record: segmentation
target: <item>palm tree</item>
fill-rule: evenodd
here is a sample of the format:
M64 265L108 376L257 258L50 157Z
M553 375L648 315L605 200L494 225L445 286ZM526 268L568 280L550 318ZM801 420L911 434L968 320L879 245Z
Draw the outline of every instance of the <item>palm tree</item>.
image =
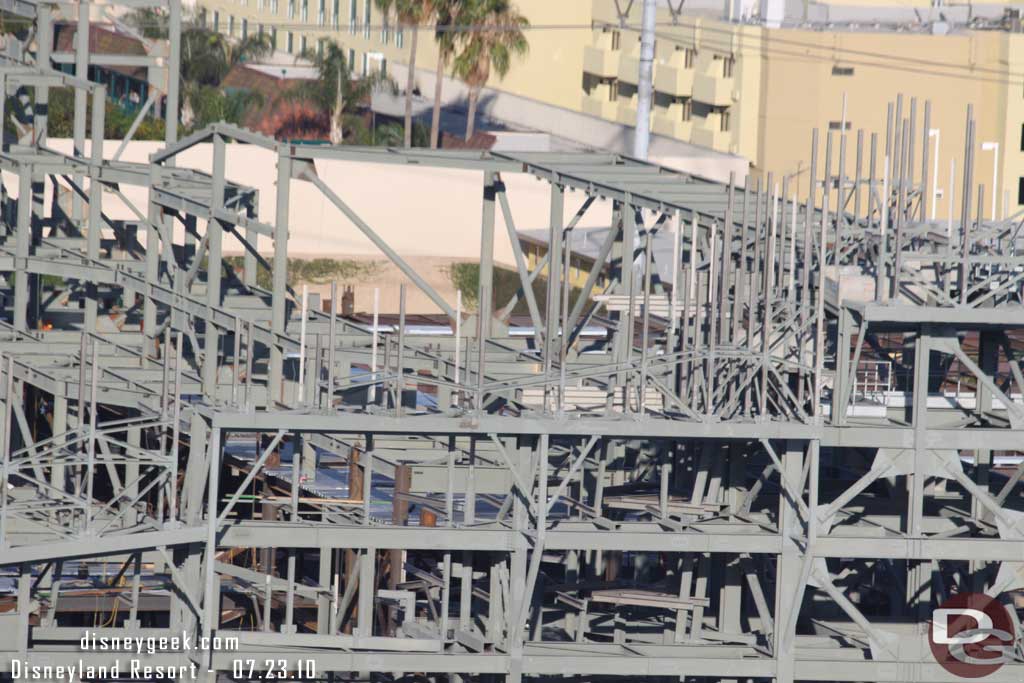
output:
M352 78L343 48L335 41L329 39L324 41L320 50L306 49L298 57L310 61L317 70L318 78L314 81L304 81L282 94L281 99L291 101L307 101L330 116L330 143L341 144L344 136L345 119L378 88L391 82L387 76L379 72L371 73L357 80Z
M415 86L415 73L418 38L418 28L420 23L429 19L433 13L434 0L375 0L375 4L385 15L394 10L395 14L400 26L411 28L409 47L408 72L405 96L404 145L408 149L412 144L412 99Z
M196 24L184 29L181 34L181 64L182 122L185 126L192 124L197 108L209 110L218 106L208 101L212 98L225 97L219 86L232 68L238 64L263 57L271 53L274 47L269 34L252 34L236 42L203 26ZM195 104L198 98L208 100L201 105Z
M440 119L443 83L446 68L458 46L458 41L463 35L451 29L457 24L465 11L467 4L467 0L434 0L434 14L436 22L435 37L438 53L430 137L430 145L433 150L438 147L440 128Z
M492 70L502 79L508 72L514 57L525 55L528 51L528 42L523 32L529 25L528 19L520 13L510 0L470 0L463 16L463 23L471 24L474 28L466 36L464 45L454 61L454 72L469 88L469 101L466 140L473 136L476 112L480 91L488 81Z

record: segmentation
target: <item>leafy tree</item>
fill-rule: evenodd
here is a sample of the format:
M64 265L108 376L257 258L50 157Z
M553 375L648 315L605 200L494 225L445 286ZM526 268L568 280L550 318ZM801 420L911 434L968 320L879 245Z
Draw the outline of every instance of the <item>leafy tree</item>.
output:
M415 86L415 71L419 24L433 16L435 0L374 0L377 7L386 14L393 10L400 25L410 29L408 72L405 96L405 112L404 147L412 147L412 99Z
M371 95L374 90L386 85L394 87L392 82L386 75L376 72L359 79L353 79L342 47L333 40L324 40L321 50L307 49L298 56L313 63L318 75L316 80L301 82L281 95L279 99L307 101L321 111L328 113L330 118L330 143L342 144L346 126L354 119L353 114Z
M528 51L528 42L523 32L529 25L528 19L520 13L510 0L469 0L461 22L473 25L473 30L468 32L461 50L454 60L454 72L469 87L469 101L466 140L473 136L476 112L480 91L489 80L492 70L502 79L508 72L514 57L525 55Z
M51 88L49 95L47 127L49 136L53 138L73 138L74 96L72 88ZM104 138L109 139L116 139L125 137L134 120L135 113L127 111L116 103L108 99L105 105L105 123ZM147 117L142 120L133 137L136 140L163 140L165 127L163 119ZM87 101L87 121L91 115L91 101ZM8 118L9 132L14 133L13 121ZM9 98L7 107L9 112L14 104Z

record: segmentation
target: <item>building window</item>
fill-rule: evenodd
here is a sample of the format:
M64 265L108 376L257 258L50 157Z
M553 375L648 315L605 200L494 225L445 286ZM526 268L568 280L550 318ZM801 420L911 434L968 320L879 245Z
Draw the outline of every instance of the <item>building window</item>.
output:
M683 67L687 69L693 68L696 51L694 48L682 47L677 46L675 50L683 52Z
M271 33L270 31L272 48L275 50L278 48L278 29L275 27L271 27Z
M264 7L264 0L257 0L256 7L257 11L263 11Z
M723 78L732 78L735 64L735 58L731 56L723 59Z
M308 16L309 10L309 0L302 0L301 13L301 21L306 24L309 20Z
M277 15L279 12L279 0L270 0L270 10L272 14Z
M397 48L402 49L404 46L404 29L400 26L396 29L395 36L395 43Z
M242 40L246 40L248 36L248 20L243 17L241 27L241 34Z
M332 17L333 27L337 30L340 26L340 0L333 0L333 12Z
M381 31L381 42L385 45L389 43L390 37L389 33L388 14L383 12L381 22L382 20Z
M364 52L362 56L362 62L361 73L362 77L368 76L369 72L369 52Z
M720 114L720 131L725 132L729 132L730 128L730 112L727 110L723 110Z
M325 43L325 39L322 38L317 40L317 54L322 56L324 52Z
M357 18L357 6L358 0L349 0L349 30L351 34L356 34Z
M387 77L387 59L382 57L380 61L380 75L385 78Z
M321 27L326 25L326 11L325 0L318 0L318 23Z
M371 34L371 22L372 0L364 0L364 7L363 32L364 38L369 39Z
M308 49L308 41L306 35L302 35L300 38L300 53L305 54Z
M213 14L213 25L212 30L215 32L219 32L220 22L220 18L219 11L215 10Z
M1024 204L1024 177L1019 177L1018 198L1018 205Z
M235 30L235 19L233 15L229 15L227 32L229 36L233 37Z
M287 35L286 47L286 51L290 54L294 52L294 32L289 31Z
M1020 145L1021 151L1024 151L1024 124L1022 124L1021 129L1021 141Z
M611 50L619 50L621 43L621 35L620 31L614 30L612 31L611 46Z
M259 36L263 36L264 34L264 25L265 24L259 23L257 27L257 32Z
M287 16L290 20L295 18L295 0L288 0L287 11Z
M854 76L854 67L845 66L833 65L831 72L833 76Z
M692 101L689 97L681 101L681 117L682 121L690 121L692 117Z
M356 58L354 49L350 48L348 51L347 67L350 74L353 72Z

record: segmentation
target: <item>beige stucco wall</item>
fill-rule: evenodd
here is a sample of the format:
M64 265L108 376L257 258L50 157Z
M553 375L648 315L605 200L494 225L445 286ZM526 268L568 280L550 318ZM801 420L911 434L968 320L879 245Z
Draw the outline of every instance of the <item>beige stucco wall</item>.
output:
M413 166L332 161L317 161L317 173L377 234L453 305L456 291L447 272L453 262L480 261L483 172ZM373 289L380 289L381 310L397 310L399 284L406 282L408 291L407 308L410 313L437 313L437 307L394 267L387 264L387 258L309 182L291 181L289 256L304 258L322 257L376 262L372 275L341 284L355 285L356 309L371 310ZM226 176L259 190L259 215L271 223L275 212L276 157L273 152L249 145L228 144L226 158ZM503 174L514 225L519 230L546 228L549 224L550 185L527 174ZM515 269L514 255L501 208L496 209L494 258L497 264ZM212 166L212 144L199 144L179 155L176 165L209 172ZM579 222L579 227L606 227L611 221L611 205L598 199ZM159 142L135 141L126 147L121 160L146 163L150 155L162 147ZM104 195L103 213L114 219L138 220L131 208L110 193ZM147 189L122 185L121 191L144 215L147 210ZM565 199L564 224L571 220L586 198L570 190ZM224 235L224 255L241 254L244 247L231 235ZM51 139L50 146L67 154L72 148L71 140ZM265 256L272 254L272 242L260 236L258 248ZM110 159L120 142L107 141L104 154ZM14 176L4 178L8 188L18 189ZM183 230L176 226L175 239L179 244L184 238ZM325 285L312 288L326 297L330 288Z
M530 54L516 60L514 67L504 79L493 76L488 86L507 92L575 110L579 110L579 96L584 44L589 40L589 6L584 1L517 0L516 5L537 29L529 32ZM370 34L367 38L362 28L365 0L340 0L340 25L335 29L333 18L333 0L326 0L326 26L317 25L319 0L309 0L310 27L304 31L308 38L308 46L313 50L319 38L332 38L345 48L355 50L355 70L361 69L363 53L380 52L388 62L408 63L411 30L404 31L402 48L398 46L395 31L391 30L385 43L380 28L383 18L375 4L371 3ZM235 16L236 35L240 35L241 17L249 18L249 32L255 33L260 22L265 22L268 32L270 25L296 23L301 16L301 0L296 0L296 19L288 20L288 0L278 0L278 13L271 13L269 0L263 2L263 9L259 10L254 0L243 5L229 0L203 0L198 7L208 9L208 21L212 21L212 11L220 11L220 30L226 31L228 16ZM438 56L433 30L419 30L417 42L417 68L435 70ZM358 26L351 32L349 25L349 2L357 3ZM283 27L278 29L277 48L285 50L287 31ZM296 31L295 52L299 51L299 35Z
M399 254L405 256L431 256L479 260L481 231L483 172L405 165L334 161L316 161L318 175ZM378 249L310 183L293 179L291 187L289 253L293 255L343 257L380 255ZM225 169L228 178L259 190L259 213L271 223L275 212L276 154L252 145L228 144ZM524 173L503 175L515 227L523 230L548 226L550 185ZM209 172L212 166L212 145L200 143L180 155L177 165ZM496 211L495 258L499 264L514 266L514 258L501 210ZM143 163L163 145L156 142L139 141L130 143L120 159ZM612 207L606 202L595 202L580 223L581 227L608 226ZM104 196L104 212L113 218L135 220L135 215L112 195ZM145 214L148 197L145 188L126 187L121 190ZM564 220L568 223L583 202L583 197L570 192L565 201ZM224 253L241 253L241 246L228 235L224 245ZM71 152L71 140L50 140L51 146L61 152ZM119 143L107 141L104 154L109 158ZM269 241L263 237L259 251L269 253L273 249Z

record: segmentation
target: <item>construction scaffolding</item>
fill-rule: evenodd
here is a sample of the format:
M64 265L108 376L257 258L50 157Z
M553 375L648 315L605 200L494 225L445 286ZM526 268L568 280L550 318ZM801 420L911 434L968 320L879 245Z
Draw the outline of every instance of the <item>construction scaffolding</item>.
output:
M986 592L1017 614L1016 592L1024 588L1024 519L1020 503L1024 418L1021 215L983 221L984 188L974 184L973 113L967 109L959 218L930 221L929 105L897 98L884 136L815 131L809 152L809 192L798 198L796 176L719 184L610 153L505 153L291 145L221 123L178 141L170 124L165 148L143 165L104 155L104 88L85 79L90 64L120 61L77 43L75 76L56 71L47 36L69 11L86 36L90 4L5 1L3 10L33 20L35 49L0 69L5 104L18 91L31 100L26 136L3 142L0 223L1 326L0 677L39 666L117 667L120 678L363 680L600 680L957 681L930 653L927 635L932 610L953 593ZM478 306L471 316L433 290L316 171L328 160L477 170L482 178ZM404 301L389 327L315 307L287 282L290 187L298 181L315 187L450 319L446 329L408 335ZM531 271L520 249L503 176L528 173L551 188L548 253ZM226 149L236 143L263 147L278 157L274 216L259 215L256 190L224 175ZM607 211L610 228L579 296L571 297L572 232L591 211ZM61 155L46 146L46 94L58 86L75 89L75 151ZM511 302L494 301L494 238L499 212L510 235L522 287ZM180 7L172 1L169 53L137 59L166 69L167 117L177 117ZM192 637L209 648L169 640L152 653L84 646L84 633L105 639ZM212 174L189 169L177 157L200 143L211 143ZM661 278L651 247L656 234L672 238L671 282ZM222 258L228 234L247 248L241 273ZM130 207L137 221L113 220L103 210L110 197ZM1024 664L1015 659L985 680L1021 681ZM512 326L508 315L523 299L531 324ZM124 191L145 187L149 204L134 206ZM261 267L273 276L270 290L256 285Z

